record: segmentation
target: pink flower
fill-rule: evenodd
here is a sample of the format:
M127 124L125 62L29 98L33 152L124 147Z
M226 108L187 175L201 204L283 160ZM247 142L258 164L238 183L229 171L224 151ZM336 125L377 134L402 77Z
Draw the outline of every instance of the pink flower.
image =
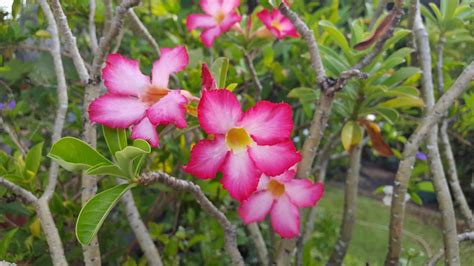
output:
M215 39L223 33L229 30L233 25L241 20L241 17L237 14L235 10L240 4L240 0L200 0L200 5L205 14L192 14L187 17L186 25L189 31L191 31L197 28L203 28L204 30L200 37L205 46L209 48L211 47Z
M250 196L247 200L241 203L238 210L239 215L243 220L245 224L263 221L269 213L274 231L284 238L292 238L298 236L300 231L300 217L298 209L313 206L317 203L322 196L324 189L323 184L319 183L315 184L308 179L293 179L296 174L294 170L289 170L279 176L271 177L262 175L258 184L257 191Z
M104 83L108 90L106 94L94 100L89 107L89 115L91 121L105 125L112 128L127 128L133 125L131 137L135 139L145 139L154 147L158 146L158 136L155 127L160 124L175 124L179 129L187 126L185 118L186 111L185 106L192 97L188 91L169 90L168 85L170 75L184 69L188 63L188 55L184 46L178 46L174 48L161 48L161 58L153 63L151 83L149 77L142 74L139 67L139 62L125 57L119 54L110 54L107 59L106 66L102 72Z
M203 63L201 69L201 82L202 86L201 90L204 91L211 90L215 90L217 89L217 85L215 80L212 74L207 65L208 64Z
M292 112L291 108L288 104L282 103L277 104L266 101L261 101L244 113L236 96L226 89L204 91L198 107L198 119L203 130L208 134L213 135L212 139L202 140L193 147L189 163L184 167L185 171L201 179L214 178L219 170L223 174L222 183L224 188L229 191L230 195L240 201L245 199L256 190L259 178L262 172L268 175L274 176L282 173L301 159L300 155L289 138L293 129Z
M279 10L275 8L273 8L272 12L266 9L263 10L257 13L257 17L261 20L267 29L275 36L280 40L286 37L300 37L296 29L289 19L283 16ZM261 36L266 35L262 33L256 33Z

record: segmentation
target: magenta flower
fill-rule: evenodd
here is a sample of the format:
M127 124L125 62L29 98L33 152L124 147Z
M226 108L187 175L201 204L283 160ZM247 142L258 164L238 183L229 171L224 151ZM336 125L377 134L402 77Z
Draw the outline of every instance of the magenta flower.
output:
M236 23L242 19L235 10L240 5L240 0L200 0L200 5L205 14L192 14L187 17L186 25L189 31L191 31L197 28L203 28L204 30L201 34L200 38L204 45L209 48L212 47L213 43L218 36L227 31Z
M279 176L271 177L264 175L261 176L258 186L257 191L250 196L247 200L242 202L238 210L239 215L243 220L245 224L263 221L269 213L274 231L284 238L292 238L298 236L300 231L300 217L298 209L313 206L319 201L323 194L324 188L322 183L314 183L308 179L294 179L295 174L295 170L289 170Z
M202 86L201 90L204 92L205 91L211 90L215 90L217 89L217 85L215 80L212 74L207 65L208 64L203 63L201 69L201 82Z
M292 111L288 104L282 103L277 104L266 101L261 101L244 113L236 96L226 89L204 91L198 107L198 119L203 130L208 134L212 134L212 139L202 140L193 147L189 163L183 167L185 171L201 179L214 178L219 170L223 174L222 183L224 188L229 191L230 195L240 201L245 199L256 190L259 178L262 172L268 175L277 175L282 173L301 159L300 155L289 138L293 128Z
M283 16L279 10L275 8L273 8L272 12L266 9L263 10L257 13L257 17L261 20L267 29L276 37L281 40L287 37L300 37L296 29L289 19ZM265 35L261 33L258 33L258 35Z
M145 139L154 147L158 146L158 135L155 127L160 124L175 124L179 129L187 126L185 118L186 111L185 106L192 97L189 92L181 90L169 90L168 85L170 75L184 69L188 63L188 55L184 46L178 46L174 48L161 48L161 58L153 63L151 83L149 77L142 74L140 70L138 61L129 59L119 54L112 54L108 56L105 68L102 73L104 83L108 90L106 94L94 100L89 107L89 115L91 121L105 125L112 128L127 128L133 125L131 138L136 139Z

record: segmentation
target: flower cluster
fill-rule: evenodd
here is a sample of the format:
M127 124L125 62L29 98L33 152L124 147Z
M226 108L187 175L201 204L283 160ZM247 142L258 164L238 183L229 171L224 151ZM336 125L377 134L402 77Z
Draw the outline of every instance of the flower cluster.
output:
M274 230L283 237L290 238L299 235L299 209L315 205L322 195L324 187L307 179L295 179L295 169L301 158L291 139L293 124L291 106L285 103L275 103L267 101L260 101L244 112L238 99L230 90L219 88L207 65L202 66L202 90L201 98L194 97L187 91L169 88L169 79L172 74L181 71L187 66L189 61L187 52L184 46L177 47L161 49L161 56L153 65L151 79L140 71L139 62L117 54L109 55L102 74L107 93L93 101L89 107L89 116L91 121L113 128L131 128L132 132L131 137L135 139L145 139L155 148L159 143L156 127L163 124L172 124L179 128L186 128L186 109L192 100L197 102L197 118L202 129L207 135L206 139L201 140L193 146L188 164L183 167L184 171L200 179L216 178L218 173L222 173L221 183L231 196L241 203L238 212L245 224L261 221L269 214ZM200 6L206 14L193 14L188 17L187 24L188 29L204 28L200 38L206 47L210 47L216 38L242 19L236 11L240 0L200 0ZM298 36L292 24L275 9L273 11L263 10L256 15L264 24L265 29L279 39L289 36L294 37Z

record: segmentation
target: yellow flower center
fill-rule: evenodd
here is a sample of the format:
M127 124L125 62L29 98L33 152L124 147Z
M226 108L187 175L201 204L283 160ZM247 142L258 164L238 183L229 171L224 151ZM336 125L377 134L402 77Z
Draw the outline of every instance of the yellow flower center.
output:
M285 191L285 186L281 183L278 181L274 179L273 179L268 182L267 190L274 195L272 196L279 197L283 195Z
M231 128L227 133L225 137L226 144L227 144L229 148L233 151L239 151L244 149L249 145L253 143L253 142L248 133L242 128Z
M274 19L271 23L271 26L278 30L279 31L283 30L282 29L282 26L280 22L275 20Z
M217 13L214 17L215 20L217 24L221 24L221 23L225 18L225 14L221 11Z

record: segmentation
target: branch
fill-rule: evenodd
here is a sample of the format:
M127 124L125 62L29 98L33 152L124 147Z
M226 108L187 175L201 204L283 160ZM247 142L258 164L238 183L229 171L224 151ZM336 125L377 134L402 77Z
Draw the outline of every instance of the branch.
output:
M109 32L112 23L113 15L113 5L112 0L103 0L104 6L104 25L103 34Z
M89 18L88 25L89 29L90 43L93 54L95 54L98 48L97 34L96 31L95 20L96 4L95 0L89 0Z
M257 100L262 98L263 87L262 84L261 84L254 66L253 61L250 55L246 52L244 52L244 59L248 69L251 75L255 85L257 88L258 92L258 96Z
M208 199L197 185L189 181L181 180L162 172L154 172L152 173L144 174L139 178L138 183L145 185L148 185L157 182L164 184L176 190L187 192L193 195L193 196L206 213L215 218L224 230L225 238L225 248L232 260L233 265L244 265L243 259L237 247L236 238L236 233L234 225L232 225L223 213Z
M0 186L2 186L10 190L15 194L19 196L27 203L32 205L37 203L38 199L38 198L29 191L24 189L21 187L13 183L6 179L2 176L0 176Z
M134 200L132 192L128 190L121 199L121 200L125 207L127 219L134 233L141 248L144 253L149 265L154 266L162 266L163 264L160 255L156 246L151 238L149 233L147 229L140 216L138 209ZM122 184L126 183L125 181L121 180L117 183Z
M51 36L51 43L50 53L52 57L57 81L57 89L58 105L56 113L51 142L54 143L62 137L62 131L64 127L68 106L68 96L67 87L64 69L61 56L61 46L59 38L58 28L52 12L46 0L40 0L39 3L48 22L48 30ZM56 188L59 168L57 162L53 161L50 166L48 178L48 184L41 198L44 198L46 202L49 202Z
M251 223L246 226L250 234L251 235L249 235L252 240L257 251L257 254L259 258L261 265L265 266L269 265L269 253L266 246L265 241L262 235L257 223Z
M457 240L458 242L469 241L473 241L474 239L474 231L472 232L467 232L460 234L457 236ZM436 262L442 258L444 254L444 250L442 249L440 249L438 253L430 258L427 264L429 266L434 266L438 263Z
M382 14L385 9L386 4L387 6L388 0L379 0L377 8L375 12L374 13L369 26L368 29L371 30L377 21L377 20Z
M66 17L59 1L60 0L49 0L51 9L57 22L59 26L59 29L64 38L69 51L72 56L72 59L81 81L85 86L89 81L89 74L86 67L85 63L81 56L77 46L76 39L73 35L68 25L67 17Z
M0 124L5 131L6 131L10 138L14 143L17 147L20 152L23 156L26 156L27 150L24 145L20 140L17 134L16 133L6 121L4 121L2 116L0 116Z
M133 9L130 9L127 15L129 19L131 25L129 25L133 28L133 32L137 32L139 34L150 44L157 56L160 56L160 48L157 42L156 41L145 26L140 19L136 14Z

